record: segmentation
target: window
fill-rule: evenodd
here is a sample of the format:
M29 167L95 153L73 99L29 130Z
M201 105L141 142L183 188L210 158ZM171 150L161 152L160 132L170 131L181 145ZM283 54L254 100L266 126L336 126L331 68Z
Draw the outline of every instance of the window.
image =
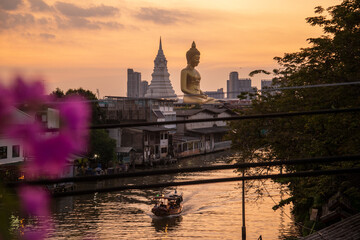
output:
M12 156L13 158L20 157L20 145L13 145L12 148Z
M192 150L193 148L193 142L189 142L191 143L188 143L188 148L187 146L188 150Z
M7 146L1 146L0 149L0 159L6 159L7 157Z
M167 148L165 147L166 148L161 148L161 153L167 153Z
M161 133L161 139L163 140L164 139L168 139L168 134L166 133Z

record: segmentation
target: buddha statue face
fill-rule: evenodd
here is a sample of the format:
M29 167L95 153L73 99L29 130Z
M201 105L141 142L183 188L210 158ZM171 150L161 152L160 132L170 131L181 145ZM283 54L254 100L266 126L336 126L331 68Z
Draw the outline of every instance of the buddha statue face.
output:
M192 47L187 51L186 56L188 64L193 67L197 66L199 63L200 57L200 53L196 46L195 42L193 42L192 45Z
M198 66L198 65L200 61L200 55L194 55L191 59L189 63L192 67L194 67Z

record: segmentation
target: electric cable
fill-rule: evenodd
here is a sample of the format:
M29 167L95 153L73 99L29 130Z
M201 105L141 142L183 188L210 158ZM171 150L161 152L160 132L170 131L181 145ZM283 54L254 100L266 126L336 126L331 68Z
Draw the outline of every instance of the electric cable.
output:
M16 187L22 184L37 185L45 185L61 183L72 182L72 183L79 182L85 182L115 179L137 177L171 174L183 173L200 172L216 170L233 169L276 166L289 165L309 164L320 163L327 163L345 161L360 161L360 154L356 155L338 156L311 158L296 159L290 160L280 160L269 162L263 162L241 163L226 165L204 166L197 167L183 168L177 168L157 170L130 172L122 173L118 174L104 175L92 176L74 177L55 179L42 179L30 181L14 182L8 183L7 186L12 187Z
M59 197L79 195L84 195L88 194L121 191L125 190L142 189L152 189L169 187L174 186L178 186L195 185L215 183L240 181L245 180L245 181L255 179L276 179L285 178L304 177L308 177L326 175L351 174L356 173L360 173L360 168L348 168L344 169L324 170L298 172L283 174L259 175L239 177L209 179L189 181L171 182L150 184L134 185L129 185L121 186L106 188L97 188L82 190L78 190L66 192L60 192L52 193L52 197Z

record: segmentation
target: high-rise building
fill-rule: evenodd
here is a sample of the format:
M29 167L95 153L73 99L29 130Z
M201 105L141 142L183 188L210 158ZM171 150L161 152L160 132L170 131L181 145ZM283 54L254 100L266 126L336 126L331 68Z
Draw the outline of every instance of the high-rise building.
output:
M159 48L158 53L154 61L154 70L152 74L152 78L151 83L144 97L151 98L164 98L173 99L177 98L177 95L176 95L169 78L170 74L168 72L167 65L167 61L163 52L161 38L160 39Z
M145 81L141 81L140 86L140 97L144 97L147 91L149 86L147 81L143 80Z
M267 80L267 79L265 80L261 80L261 94L270 93L272 95L274 95L280 93L280 91L278 90L270 90L268 89L272 89L280 87L276 84L275 85L271 79Z
M238 72L231 72L229 76L229 80L227 80L227 98L229 99L233 99L235 98L243 92L252 92L254 91L252 87L251 86L251 79L249 78L245 78L239 79L238 76Z
M264 89L272 87L272 80L261 80L261 90L265 90Z
M127 69L127 97L132 97L136 98L140 97L140 91L141 77L141 73L137 72L134 72L133 69Z
M217 89L217 91L205 91L204 93L210 97L217 99L224 99L224 95L225 95L223 91L223 88L219 88L221 89Z

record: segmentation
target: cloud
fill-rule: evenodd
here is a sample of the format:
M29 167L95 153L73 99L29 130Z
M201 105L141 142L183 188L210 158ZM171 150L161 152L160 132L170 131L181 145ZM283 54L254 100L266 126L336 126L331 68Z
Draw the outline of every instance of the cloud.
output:
M29 14L10 14L4 11L1 11L0 9L0 29L11 29L15 28L19 26L25 27L33 25L35 23L35 19L33 15Z
M50 11L52 8L42 0L29 0L31 6L31 10L35 11L40 12Z
M107 22L95 22L98 24L110 29L117 29L124 28L124 25L117 22L111 21Z
M22 0L0 0L0 9L7 10L14 10L18 8L18 7L22 2Z
M54 39L57 37L55 35L46 33L41 33L39 36L43 39L48 40Z
M135 15L135 17L141 20L155 22L153 23L164 25L170 25L175 24L179 22L189 21L189 18L192 18L190 14L178 11L179 10L168 10L156 8L141 8L140 12L139 13Z
M104 28L104 27L110 29L119 29L124 27L123 25L117 22L111 21L106 22L100 21L92 21L82 17L74 17L62 18L57 16L56 18L56 22L57 22L59 28L64 29L85 29L96 30Z
M50 18L46 18L45 17L37 19L37 23L41 25L46 25L52 22L52 19Z
M93 7L85 8L80 7L70 3L60 2L56 2L55 5L56 9L62 13L64 15L70 17L103 17L112 16L116 15L119 11L119 9L111 6L106 6L102 4L103 5Z

